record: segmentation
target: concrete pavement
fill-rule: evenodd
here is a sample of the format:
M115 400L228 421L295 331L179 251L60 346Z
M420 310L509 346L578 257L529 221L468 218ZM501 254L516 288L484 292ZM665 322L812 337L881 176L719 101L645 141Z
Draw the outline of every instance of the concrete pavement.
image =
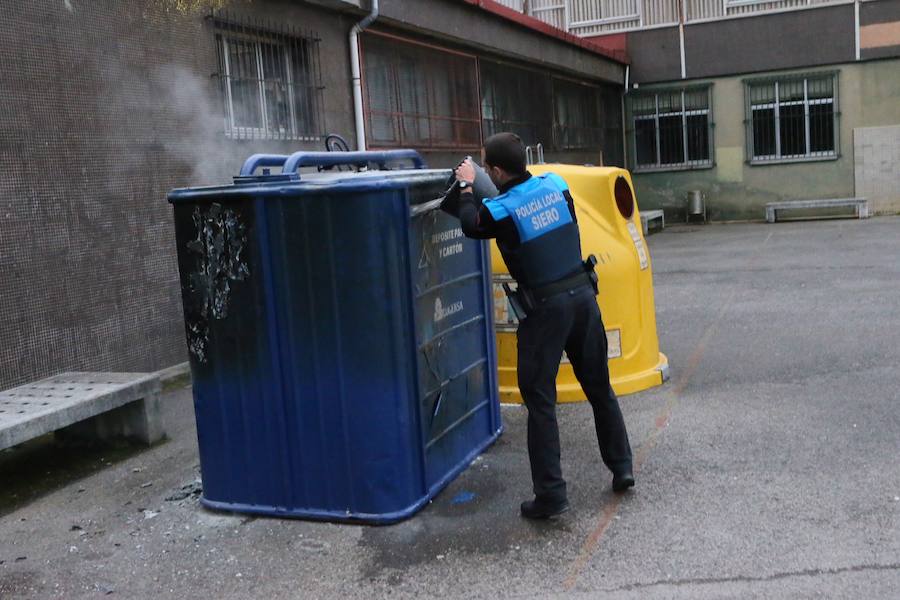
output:
M638 486L621 498L609 492L610 478L600 463L587 405L560 406L564 466L574 510L559 520L534 524L518 517L517 504L529 494L524 410L504 408L504 436L418 516L392 527L364 527L234 516L206 511L197 504L198 464L189 389L171 391L165 398L170 441L145 451L117 447L67 453L43 440L0 455L0 598L484 598L900 598L900 217L866 220L679 227L650 237L661 348L670 358L673 379L665 386L621 399L636 455Z

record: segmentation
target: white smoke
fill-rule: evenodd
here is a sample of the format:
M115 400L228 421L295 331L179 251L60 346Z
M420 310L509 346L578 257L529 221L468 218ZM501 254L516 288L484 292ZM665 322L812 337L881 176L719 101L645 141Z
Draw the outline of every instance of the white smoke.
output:
M186 67L179 65L168 65L154 69L152 76L154 89L160 92L159 100L164 106L163 114L167 113L180 125L177 136L164 142L166 151L190 165L193 171L191 185L225 183L238 172L242 158L262 148L253 149L253 144L237 144L225 136L222 100L218 97L219 93L208 77L204 79Z

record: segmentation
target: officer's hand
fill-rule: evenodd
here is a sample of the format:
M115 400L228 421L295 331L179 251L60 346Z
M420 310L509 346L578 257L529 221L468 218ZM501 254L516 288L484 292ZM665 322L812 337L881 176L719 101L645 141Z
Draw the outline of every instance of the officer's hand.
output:
M475 175L474 164L470 158L466 158L455 170L455 175L457 180L461 182L466 182L470 184L474 183Z

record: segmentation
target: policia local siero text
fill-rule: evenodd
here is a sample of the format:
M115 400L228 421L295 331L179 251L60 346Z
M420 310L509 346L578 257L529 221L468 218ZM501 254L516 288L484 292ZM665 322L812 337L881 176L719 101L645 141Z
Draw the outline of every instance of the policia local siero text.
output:
M531 222L535 230L540 230L552 224L560 221L561 217L559 211L554 205L565 201L564 197L558 192L553 192L542 197L531 201L515 209L516 216L521 219L527 218L531 214ZM534 215L537 211L544 211L539 214ZM553 207L548 210L542 210L548 207Z

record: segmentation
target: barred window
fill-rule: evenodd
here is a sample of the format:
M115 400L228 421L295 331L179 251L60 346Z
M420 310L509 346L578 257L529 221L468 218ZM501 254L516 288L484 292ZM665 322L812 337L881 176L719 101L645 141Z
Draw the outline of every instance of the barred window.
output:
M784 160L833 158L837 156L837 120L835 75L747 82L748 110L748 142L749 158L752 163L761 163Z
M364 83L367 136L370 145L376 147L406 146L429 149L475 149L481 145L481 133L475 57L401 41L371 32L363 36Z
M321 136L322 122L320 115L321 99L317 36L293 30L260 29L246 27L235 21L215 18L218 29L216 39L226 136L236 139L313 139Z
M630 96L630 107L633 124L634 144L634 162L636 170L695 168L712 166L711 148L710 87L672 90L662 92Z
M602 145L603 131L600 120L600 91L597 87L560 79L554 79L553 84L555 113L554 118L554 134L555 148L563 150L598 148Z
M535 145L539 143L550 148L552 142L553 118L551 109L552 103L552 91L551 80L547 75L536 72L486 60L480 60L482 103L482 127L484 139L501 131L512 131L517 133L526 145Z

